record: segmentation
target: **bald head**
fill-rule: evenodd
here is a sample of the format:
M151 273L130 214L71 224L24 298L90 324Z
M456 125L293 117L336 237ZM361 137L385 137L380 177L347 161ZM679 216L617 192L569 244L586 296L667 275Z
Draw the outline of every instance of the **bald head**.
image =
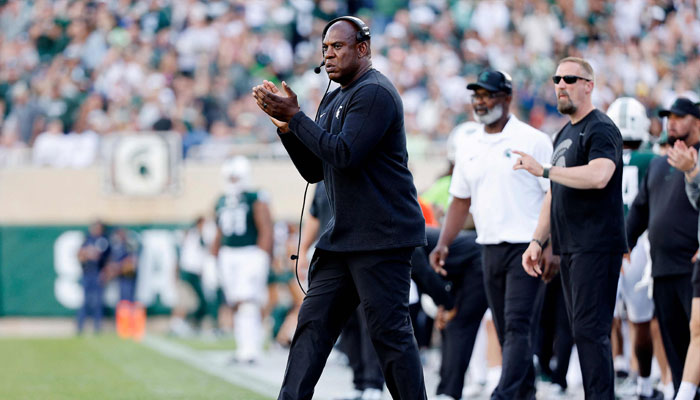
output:
M350 21L346 20L340 20L335 22L327 29L325 33L324 38L328 36L332 30L337 30L339 36L346 40L349 43L358 43L363 42L361 34L361 28L355 24ZM369 43L371 39L367 38L363 41L368 42L367 55L371 54Z
M344 20L340 20L333 23L328 29L323 39L323 51L326 71L330 79L339 83L344 86L352 82L369 69L371 68L370 51L370 44L369 40L358 41L358 32L362 29L350 21Z

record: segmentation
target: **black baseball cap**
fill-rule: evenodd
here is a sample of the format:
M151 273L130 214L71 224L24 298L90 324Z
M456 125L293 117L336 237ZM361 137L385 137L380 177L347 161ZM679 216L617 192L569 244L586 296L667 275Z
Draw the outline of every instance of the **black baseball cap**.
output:
M687 115L691 115L696 118L700 119L700 109L697 103L693 103L689 98L681 97L677 98L669 109L663 109L658 112L659 117L668 117L671 113L682 117Z
M512 79L508 74L500 71L490 70L486 70L479 75L477 82L467 84L467 89L471 90L484 89L490 92L504 92L510 94L512 93Z

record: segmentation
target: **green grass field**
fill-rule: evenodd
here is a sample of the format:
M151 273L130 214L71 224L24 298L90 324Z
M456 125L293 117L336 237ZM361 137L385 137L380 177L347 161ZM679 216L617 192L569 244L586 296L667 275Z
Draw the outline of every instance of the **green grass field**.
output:
M140 344L119 339L113 336L58 339L0 339L0 400L20 399L24 400L129 399L211 399L266 400L266 398L209 375L178 361L167 358Z

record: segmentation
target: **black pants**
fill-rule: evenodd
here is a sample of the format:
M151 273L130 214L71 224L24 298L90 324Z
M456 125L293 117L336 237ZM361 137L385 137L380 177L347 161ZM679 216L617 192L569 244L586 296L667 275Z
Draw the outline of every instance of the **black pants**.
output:
M300 309L297 329L291 345L286 371L278 400L306 400L312 398L315 386L319 379L333 345L352 312L360 305L364 311L371 339L380 361L388 389L393 399L427 399L422 368L409 317L408 304L410 284L410 259L413 248L377 251L336 253L317 249L311 262L309 277L309 289Z
M535 369L533 361L533 345L542 302L544 284L541 279L528 276L522 266L522 255L530 243L502 243L495 245L485 245L483 251L484 284L489 306L493 315L493 319L502 351L502 367L500 380L492 395L491 399L534 399L536 390L535 385Z
M539 327L540 331L539 337L540 341L539 348L537 352L542 372L550 378L555 383L566 389L568 385L566 380L572 349L574 343L568 318L562 290L562 279L556 278L545 285L545 293ZM556 358L556 367L550 368L551 359Z
M622 260L622 254L608 253L576 253L562 255L560 272L564 297L575 343L577 345L586 399L615 399L614 390L614 374L610 336L618 282Z
M350 318L342 332L339 343L337 347L347 355L348 359L349 365L353 372L353 382L355 389L362 391L369 388L383 390L384 380L380 363L370 338L364 313L360 307L356 311Z
M692 287L690 274L654 277L654 289L653 293L655 309L667 358L672 375L674 387L677 392L681 382L687 350L690 342L689 324L690 320L692 299Z
M441 350L442 358L440 370L440 380L436 393L448 395L456 399L460 399L463 390L465 374L468 368L479 327L484 314L488 306L483 284L483 275L481 265L471 265L461 276L461 282L454 280L455 286L457 314L447 325L442 332L442 346Z
M476 232L462 231L455 239L449 247L449 253L444 268L448 272L447 279L451 282L457 313L442 332L440 379L436 392L437 395L445 394L457 399L461 398L464 385L465 374L468 368L476 337L483 315L488 307L483 282L483 272L481 264L481 246L475 242ZM433 250L439 237L439 230L427 229L428 246L424 247L425 257Z

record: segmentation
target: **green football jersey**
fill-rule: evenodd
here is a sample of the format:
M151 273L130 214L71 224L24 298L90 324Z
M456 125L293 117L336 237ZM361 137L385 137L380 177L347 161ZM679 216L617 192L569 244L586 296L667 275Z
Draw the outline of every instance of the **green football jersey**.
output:
M628 150L624 150L623 155L623 169L622 186L624 210L626 216L628 211L639 191L639 187L646 173L652 159L657 155L652 152L645 150L640 150L634 151Z
M254 218L253 205L260 198L260 194L256 192L244 192L237 196L230 196L222 195L218 200L215 207L216 219L217 224L222 233L221 246L240 247L257 244L258 233Z

